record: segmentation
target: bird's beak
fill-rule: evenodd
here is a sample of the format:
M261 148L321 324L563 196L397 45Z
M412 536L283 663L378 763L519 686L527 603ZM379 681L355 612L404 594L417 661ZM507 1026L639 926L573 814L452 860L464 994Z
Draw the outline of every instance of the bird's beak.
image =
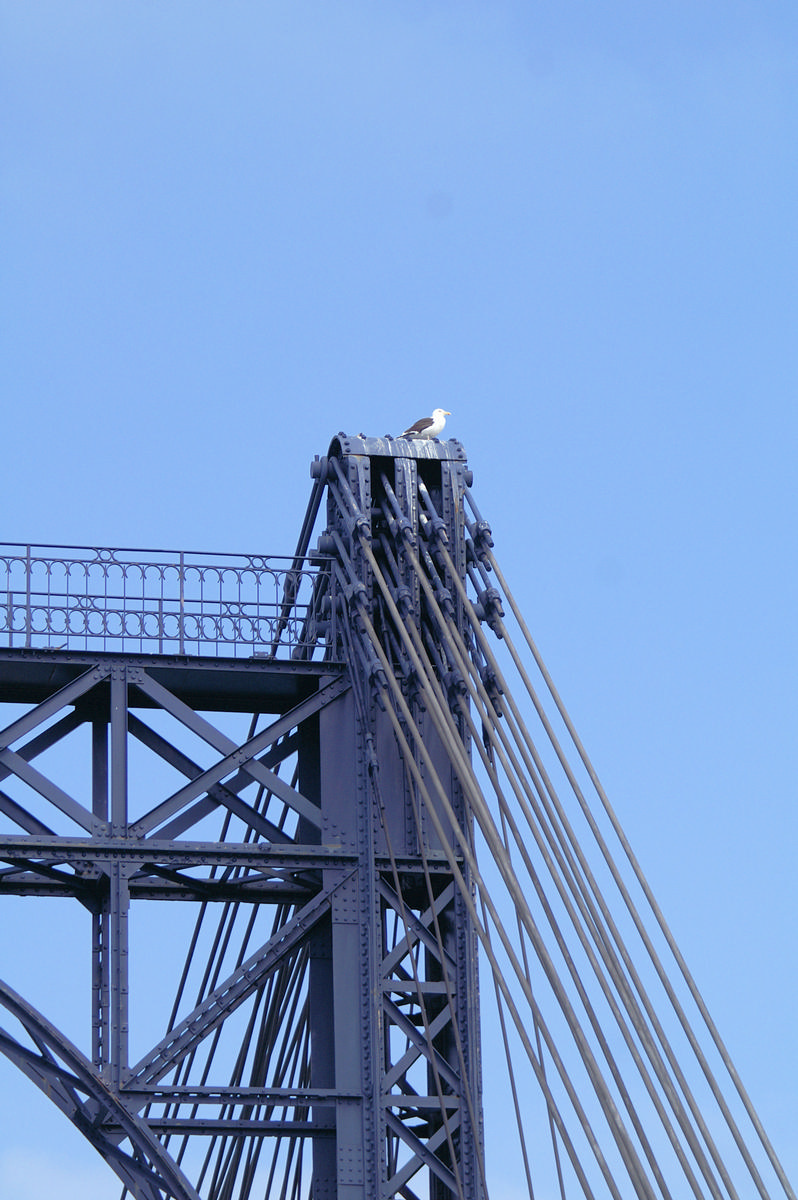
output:
M445 415L452 415L452 413L448 411L445 411Z

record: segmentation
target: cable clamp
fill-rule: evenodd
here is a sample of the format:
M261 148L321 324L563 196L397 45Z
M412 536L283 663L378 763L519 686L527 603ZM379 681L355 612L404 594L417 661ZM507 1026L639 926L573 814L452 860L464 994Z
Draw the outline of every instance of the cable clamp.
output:
M391 534L394 538L401 537L404 542L414 547L416 542L411 520L404 514L398 515L390 510L383 509L385 513Z
M480 519L474 523L471 529L473 544L473 551L476 557L479 561L483 561L494 544L491 527L487 521Z
M427 514L421 512L419 521L424 534L428 541L437 541L447 546L449 542L449 538L445 520L440 515L436 514L431 517Z
M329 464L327 456L320 457L316 455L310 465L310 472L311 478L320 480L325 483L330 475Z
M368 610L368 594L366 586L363 581L357 580L345 585L343 589L343 594L347 601L351 602L362 603Z
M441 584L437 584L435 587L436 598L440 608L448 619L454 620L455 616L455 608L450 590Z
M480 670L480 678L497 717L501 717L503 713L501 701L501 696L505 693L499 682L494 670L490 665L486 664Z
M372 539L372 533L369 518L363 513L359 511L356 515L347 518L346 523L350 533L357 531L357 535L370 543Z
M369 671L369 680L374 697L377 704L381 711L385 711L386 707L383 692L388 688L388 682L386 674L383 667L378 661L374 661L371 665Z
M374 744L374 740L373 735L369 732L366 736L366 758L367 768L371 776L376 776L379 771L379 761Z
M502 634L499 624L504 615L500 593L496 588L490 587L480 592L474 607L475 614L480 621L485 621L497 636L501 638Z
M468 694L468 690L464 679L461 673L455 670L450 670L444 674L443 681L447 694L450 707L453 709L457 706L458 697L467 698Z
M394 597L396 604L401 616L405 619L413 610L413 594L411 590L408 586L403 584L397 588Z

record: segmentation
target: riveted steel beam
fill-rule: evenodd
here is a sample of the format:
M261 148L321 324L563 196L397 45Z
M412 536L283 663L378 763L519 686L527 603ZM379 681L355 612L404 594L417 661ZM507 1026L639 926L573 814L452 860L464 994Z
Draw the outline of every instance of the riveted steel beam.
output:
M295 558L281 576L272 619L270 657L223 658L217 654L107 652L110 626L102 628L102 649L30 646L0 651L0 699L34 706L10 722L0 744L0 893L77 899L92 912L91 1057L41 1049L44 1018L25 1016L34 1044L6 1033L3 1048L82 1127L93 1121L92 1139L137 1196L195 1198L170 1162L188 1163L197 1141L214 1146L213 1194L252 1196L258 1156L280 1146L287 1190L310 1178L314 1200L360 1200L413 1194L408 1181L426 1171L430 1200L484 1200L467 1148L480 1134L473 1120L475 1038L464 991L469 940L452 882L452 848L443 845L407 770L392 724L381 714L376 685L394 671L439 773L446 775L446 752L425 716L425 699L384 592L419 638L441 639L407 546L416 545L430 517L424 491L433 497L452 543L458 538L465 455L458 444L338 437L314 468L313 494ZM190 955L165 1032L130 1067L131 913L137 904L169 900L197 908L195 943L210 957L189 1002ZM50 749L86 748L89 733L88 788L58 775ZM327 493L327 546L306 564L311 529ZM86 567L102 575L117 570L117 553L103 552ZM229 717L246 712L258 714L241 737ZM255 940L237 930L258 920L272 929ZM296 602L306 572L314 573L300 619ZM169 617L182 640L189 630L179 606ZM167 637L166 615L151 618L156 639ZM201 940L211 913L219 915L216 936ZM141 623L149 601L144 588L134 615ZM144 761L154 763L153 783L138 774ZM124 557L123 570L137 579L148 578ZM110 601L87 598L108 619ZM237 963L230 957L236 936L243 937Z

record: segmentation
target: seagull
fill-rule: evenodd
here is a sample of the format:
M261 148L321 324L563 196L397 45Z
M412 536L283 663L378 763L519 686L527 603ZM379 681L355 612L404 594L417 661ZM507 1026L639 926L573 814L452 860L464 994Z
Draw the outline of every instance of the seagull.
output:
M441 408L436 408L430 417L425 417L418 420L404 432L400 436L404 438L419 439L431 439L436 437L443 431L446 421L446 417L452 413Z

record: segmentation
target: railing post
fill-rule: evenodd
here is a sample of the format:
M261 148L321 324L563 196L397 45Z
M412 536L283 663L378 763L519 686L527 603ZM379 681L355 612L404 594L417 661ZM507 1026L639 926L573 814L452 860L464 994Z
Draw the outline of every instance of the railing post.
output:
M31 546L27 544L26 549L26 631L25 644L26 648L30 648L31 644L32 630L31 592L31 574L32 570L31 553Z
M179 557L179 654L184 654L185 649L184 626L184 607L185 603L184 588L184 554L181 550Z

